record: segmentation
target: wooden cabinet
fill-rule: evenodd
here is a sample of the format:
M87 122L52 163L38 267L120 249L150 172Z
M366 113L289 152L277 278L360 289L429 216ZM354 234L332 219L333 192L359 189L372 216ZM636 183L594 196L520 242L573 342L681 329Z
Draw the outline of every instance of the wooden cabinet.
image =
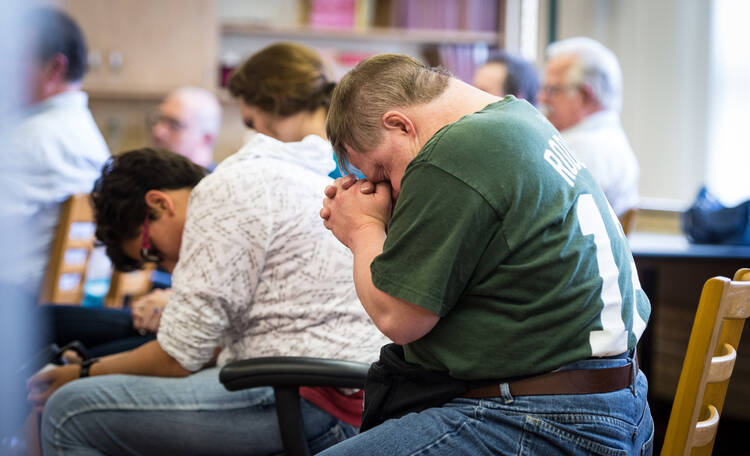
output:
M218 30L216 16L216 1L209 0L63 0L60 5L75 18L85 34L89 50L89 70L84 80L84 89L93 96L152 97L161 97L169 90L182 85L193 85L212 89L216 86Z

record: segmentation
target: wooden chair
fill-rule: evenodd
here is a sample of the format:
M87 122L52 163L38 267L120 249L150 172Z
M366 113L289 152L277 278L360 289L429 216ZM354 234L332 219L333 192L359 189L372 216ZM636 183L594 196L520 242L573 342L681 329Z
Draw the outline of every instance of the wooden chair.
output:
M147 264L143 269L130 272L113 271L110 280L110 287L105 300L105 307L118 308L123 307L126 297L135 298L146 294L151 290L152 286L151 273L155 268L153 264Z
M633 207L618 217L623 229L625 235L628 236L632 230L635 224L635 218L638 211L638 207Z
M62 205L58 225L56 230L41 292L39 302L53 304L81 304L84 296L84 285L88 261L94 246L95 228L93 221L93 211L87 194L77 194L69 197Z
M745 320L750 316L750 269L739 269L732 280L722 277L711 278L705 284L702 291L669 420L661 455L710 455L714 445L719 420L736 356L736 351L742 332Z

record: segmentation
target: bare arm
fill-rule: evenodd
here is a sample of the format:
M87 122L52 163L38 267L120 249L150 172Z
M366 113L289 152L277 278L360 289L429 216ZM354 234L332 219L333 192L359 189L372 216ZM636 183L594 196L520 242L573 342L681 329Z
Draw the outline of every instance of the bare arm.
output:
M101 358L99 362L92 364L89 375L124 374L141 375L167 377L183 377L193 373L185 369L173 358L163 350L155 339L132 350L125 352Z
M101 358L99 362L92 364L89 371L89 376L112 374L128 374L167 377L183 377L193 373L185 369L173 358L164 351L156 340L147 343L133 350ZM55 391L66 383L79 378L81 369L80 364L72 364L58 367L38 373L29 379L28 386L29 392L28 399L36 405L43 405L46 401Z
M436 314L421 307L381 291L373 284L370 266L375 257L382 252L386 236L385 227L390 215L390 187L383 183L377 184L374 192L362 191L362 185L373 185L365 182L358 182L350 188L344 188L341 181L337 181L336 191L327 190L323 208L321 212L325 226L333 232L335 236L351 250L354 256L354 281L358 296L365 310L381 332L398 345L415 341L427 334L437 323L440 317Z

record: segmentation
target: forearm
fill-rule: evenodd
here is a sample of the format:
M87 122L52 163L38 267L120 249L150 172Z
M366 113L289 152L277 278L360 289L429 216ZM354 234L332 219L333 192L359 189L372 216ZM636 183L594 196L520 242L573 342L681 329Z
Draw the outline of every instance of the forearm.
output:
M351 243L351 249L354 256L354 280L357 293L361 303L370 317L381 332L395 343L402 344L412 342L420 338L432 329L439 319L437 315L423 308L379 290L373 283L370 266L375 258L382 252L386 236L384 229L380 227L372 226L357 233Z
M376 288L373 283L370 266L376 256L382 253L385 239L385 232L374 228L361 234L352 241L351 248L354 258L353 272L355 287L360 301L368 314L378 327L385 334L381 325L387 317L389 308L389 298L395 299Z
M104 357L98 362L93 364L90 369L90 375L123 374L141 375L167 377L183 377L193 373L185 369L173 358L163 350L157 341L153 340L144 344L139 347L129 351Z

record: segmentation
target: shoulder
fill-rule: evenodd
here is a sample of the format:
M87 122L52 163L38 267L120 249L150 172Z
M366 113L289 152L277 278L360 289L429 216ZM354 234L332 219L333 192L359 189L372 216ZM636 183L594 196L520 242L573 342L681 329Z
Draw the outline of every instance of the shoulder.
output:
M447 125L425 144L425 149L433 148L437 150L445 150L452 154L472 153L472 149L478 148L489 149L504 149L521 145L527 145L532 142L544 142L556 132L544 116L527 102L523 100L508 97L492 104L479 111L465 116L457 121Z
M557 132L551 125L538 111L525 101L508 97L477 112L463 117L457 121L446 126L437 133L427 142L414 161L430 163L452 173L467 177L481 175L504 176L515 169L524 168L539 160L551 139Z

